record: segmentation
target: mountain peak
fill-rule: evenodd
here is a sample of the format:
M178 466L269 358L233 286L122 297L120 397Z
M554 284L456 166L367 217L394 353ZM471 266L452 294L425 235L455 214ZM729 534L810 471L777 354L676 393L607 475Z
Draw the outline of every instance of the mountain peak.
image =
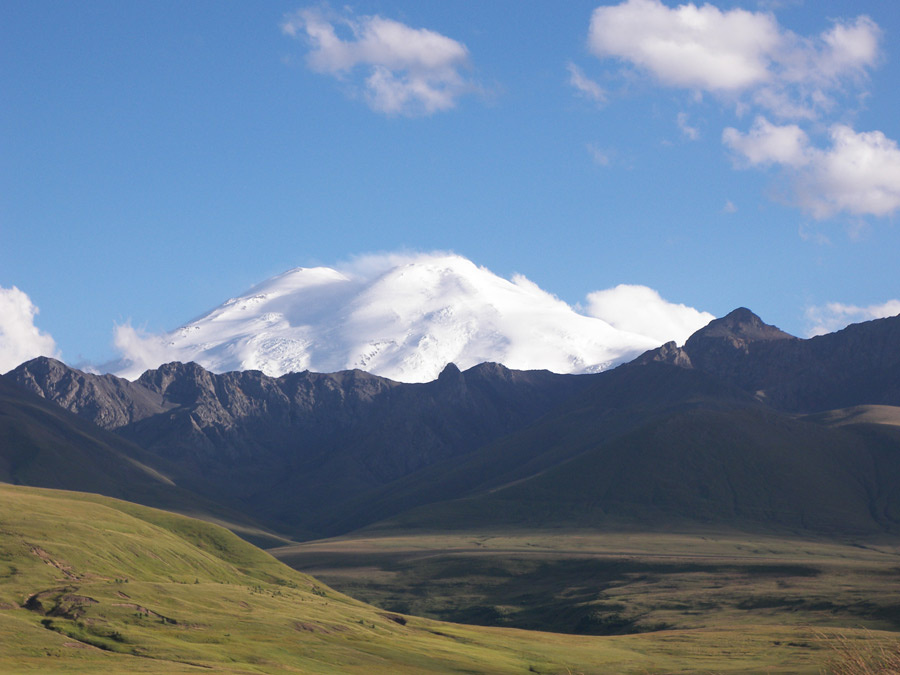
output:
M444 368L441 372L438 377L439 380L453 380L458 379L461 374L460 369L453 362L449 362Z
M790 339L796 339L795 337L781 330L775 326L764 323L761 318L745 307L741 307L734 310L722 318L714 320L691 336L685 344L685 348L689 351L691 345L696 346L699 341L709 339L726 339L732 341L739 341L743 344L754 342Z
M439 253L408 256L371 256L338 268L296 268L263 282L167 335L141 336L128 327L120 327L116 337L125 358L112 369L121 377L134 378L166 361L196 362L212 372L257 370L274 377L305 370L328 372L359 369L400 382L427 382L436 379L449 362L464 370L486 361L495 361L516 370L545 369L560 373L597 372L626 361L660 344L660 339L618 328L601 319L584 314L521 276L505 279L459 255Z

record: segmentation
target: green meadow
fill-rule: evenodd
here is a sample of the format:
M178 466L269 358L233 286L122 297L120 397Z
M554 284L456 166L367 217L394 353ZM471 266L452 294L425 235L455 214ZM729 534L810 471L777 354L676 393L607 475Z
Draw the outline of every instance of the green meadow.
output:
M1 485L0 502L0 673L113 672L342 673L454 672L487 673L820 672L836 655L841 638L873 648L894 648L900 643L891 632L773 622L742 622L615 636L589 636L453 624L391 612L354 600L289 567L218 526L132 504L92 495ZM397 549L397 543L385 540L380 545Z

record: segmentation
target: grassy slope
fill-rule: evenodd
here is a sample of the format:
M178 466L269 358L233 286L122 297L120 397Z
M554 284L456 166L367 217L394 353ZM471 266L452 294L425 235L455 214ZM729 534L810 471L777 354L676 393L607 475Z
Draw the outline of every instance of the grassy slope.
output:
M718 627L702 630L604 638L582 637L444 624L408 616L403 626L384 612L348 598L287 567L223 529L175 515L96 496L1 485L0 500L0 672L192 672L213 669L217 672L391 673L404 672L536 672L549 673L694 671L751 672L770 667L772 672L816 672L829 653L821 635L805 627ZM889 642L893 636L877 634L872 639Z

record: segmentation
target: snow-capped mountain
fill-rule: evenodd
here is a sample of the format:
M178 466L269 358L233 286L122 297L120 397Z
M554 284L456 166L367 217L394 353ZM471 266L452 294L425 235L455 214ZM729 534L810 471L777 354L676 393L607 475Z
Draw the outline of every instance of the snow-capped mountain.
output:
M490 360L514 369L546 369L561 373L598 372L660 345L660 339L618 329L602 319L582 314L520 275L506 280L458 255L429 254L403 258L396 256L365 259L340 270L326 267L297 268L270 279L166 335L141 335L129 325L117 327L116 344L124 356L115 374L133 379L145 370L169 361L194 361L214 372L257 369L273 376L304 370L327 372L356 368L403 382L432 381L450 361L463 369ZM702 326L712 316L694 311Z

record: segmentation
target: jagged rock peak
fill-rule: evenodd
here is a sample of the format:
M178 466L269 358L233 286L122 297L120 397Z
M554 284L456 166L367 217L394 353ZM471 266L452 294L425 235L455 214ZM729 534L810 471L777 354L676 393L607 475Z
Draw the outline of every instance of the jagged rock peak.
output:
M671 341L654 350L649 350L632 362L635 365L645 365L652 362L658 362L669 363L673 365L688 369L694 367L689 356L684 349L678 347L675 341Z
M747 308L742 307L734 310L724 317L712 321L705 327L699 330L691 336L685 344L685 348L690 352L690 346L699 340L709 338L727 338L736 339L746 343L752 342L791 339L798 339L773 325L766 324L755 314Z
M457 379L461 375L461 371L455 363L451 362L446 364L446 365L439 375L438 380L444 380Z

